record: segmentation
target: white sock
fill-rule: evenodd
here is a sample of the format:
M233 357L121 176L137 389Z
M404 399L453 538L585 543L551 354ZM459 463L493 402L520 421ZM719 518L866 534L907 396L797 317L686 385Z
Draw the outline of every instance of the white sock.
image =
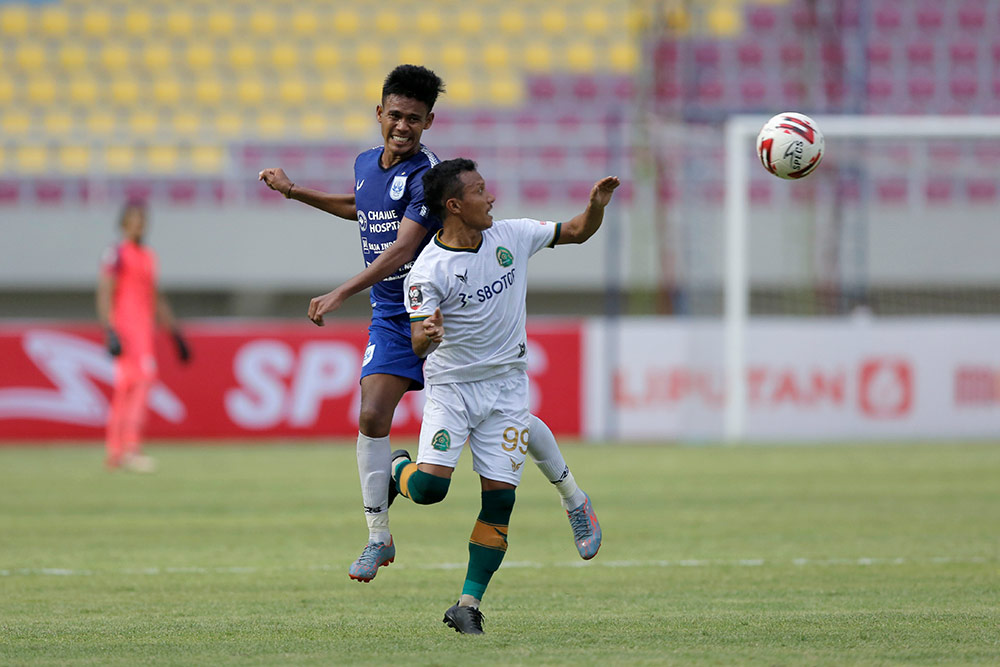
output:
M357 459L365 516L369 529L369 541L389 544L390 540L388 509L388 498L389 470L391 463L389 436L378 438L371 438L359 432L357 444Z
M458 606L465 606L472 607L478 609L480 605L481 601L473 596L466 594L462 594L459 601Z
M548 426L537 417L531 414L529 421L529 431L528 452L535 464L545 476L556 488L560 495L563 507L568 510L575 508L582 504L586 499L583 493L579 488L562 455L554 436Z

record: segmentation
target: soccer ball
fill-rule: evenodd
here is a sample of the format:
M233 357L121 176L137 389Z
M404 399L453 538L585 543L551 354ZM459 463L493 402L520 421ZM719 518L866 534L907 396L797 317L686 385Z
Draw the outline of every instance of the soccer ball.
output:
M771 173L783 179L800 179L812 173L819 164L823 156L825 143L824 136L812 119L805 115L793 112L786 112L774 116L764 124L757 137L757 152L763 166Z

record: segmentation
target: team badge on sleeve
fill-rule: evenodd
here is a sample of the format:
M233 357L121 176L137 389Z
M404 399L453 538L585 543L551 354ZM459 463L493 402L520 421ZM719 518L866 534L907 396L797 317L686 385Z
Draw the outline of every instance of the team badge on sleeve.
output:
M420 285L410 285L408 292L408 299L410 310L416 310L421 306L423 302L422 290Z
M397 201L401 199L404 193L407 180L406 175L396 175L394 178L390 188L390 198Z

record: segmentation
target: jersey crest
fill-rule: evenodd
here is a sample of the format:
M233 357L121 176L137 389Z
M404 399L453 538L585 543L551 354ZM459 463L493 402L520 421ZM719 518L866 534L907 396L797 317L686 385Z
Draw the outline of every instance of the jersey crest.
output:
M514 259L513 255L509 250L502 246L499 246L496 251L497 260L501 267L507 268L513 264Z
M407 176L404 174L395 176L390 188L390 198L393 200L400 200L404 194L407 180Z

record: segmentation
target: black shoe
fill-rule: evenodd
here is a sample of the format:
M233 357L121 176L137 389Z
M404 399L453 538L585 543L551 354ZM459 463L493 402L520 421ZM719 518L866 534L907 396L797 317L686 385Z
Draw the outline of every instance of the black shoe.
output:
M402 458L411 459L410 455L408 451L404 449L401 449L391 452L390 481L388 492L388 506L390 507L399 493L397 485L393 475L395 467L396 459L402 457Z
M467 634L484 634L482 627L484 617L477 607L461 606L457 604L449 608L445 613L443 622L460 633Z

